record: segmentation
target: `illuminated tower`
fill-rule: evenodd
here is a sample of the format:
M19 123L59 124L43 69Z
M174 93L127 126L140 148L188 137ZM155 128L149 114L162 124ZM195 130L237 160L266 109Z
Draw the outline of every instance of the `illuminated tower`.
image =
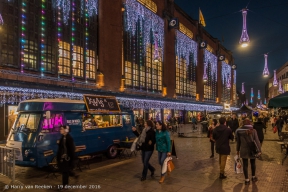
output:
M263 71L263 75L264 77L268 77L269 75L268 65L267 58L268 60L268 55L266 54L264 54L265 62L264 70Z
M239 43L239 45L240 43L242 47L247 47L250 41L249 38L247 31L246 22L247 13L247 9L245 8L246 9L242 9L243 23L243 27L241 37Z

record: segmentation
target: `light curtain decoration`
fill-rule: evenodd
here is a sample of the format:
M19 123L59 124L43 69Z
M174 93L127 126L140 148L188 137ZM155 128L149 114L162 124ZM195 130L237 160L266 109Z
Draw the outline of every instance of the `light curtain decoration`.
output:
M207 50L205 48L204 55L204 66L205 66L207 70L208 68L209 63L211 66L211 70L209 75L212 77L212 80L217 81L217 57Z
M232 76L231 75L231 66L229 65L224 61L222 61L222 84L228 89L232 88L231 87L231 80L230 80Z
M198 44L192 39L185 35L181 32L177 30L176 31L176 54L178 59L178 63L180 63L181 58L183 58L185 59L187 64L191 63L190 62L191 54L193 54L193 62L197 67L197 56Z
M74 100L83 100L83 94L79 93L53 91L37 89L10 87L0 86L0 104L8 103L11 104L16 104L22 101L30 99L37 99L68 98ZM163 108L180 110L201 111L207 110L208 111L219 111L223 109L223 106L219 105L196 104L165 101L154 100L142 99L127 98L121 97L116 97L119 102L125 107L132 108L130 109L137 108L148 109ZM236 110L239 108L232 108L231 106L231 110Z
M0 25L3 25L4 23L4 21L0 12Z
M136 34L137 27L139 22L140 31L143 31L144 35L143 36L144 51L145 50L147 45L157 43L157 47L162 48L160 49L164 50L164 20L160 17L139 3L135 0L126 0L125 9L125 31L130 32L134 37ZM157 42L153 42L151 38L151 33L154 35L153 39L155 39L155 34L157 34ZM163 55L165 54L161 54L163 61ZM146 53L146 51L143 52Z

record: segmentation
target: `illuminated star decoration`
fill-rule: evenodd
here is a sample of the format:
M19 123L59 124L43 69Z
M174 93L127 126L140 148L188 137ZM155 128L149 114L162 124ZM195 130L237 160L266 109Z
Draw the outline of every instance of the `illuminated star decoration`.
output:
M0 25L3 25L4 23L4 21L1 14L0 15Z
M139 26L141 33L143 33L143 50L146 50L146 47L156 42L152 42L151 33L153 34L157 33L157 44L158 48L162 49L162 53L161 56L163 61L164 35L164 20L141 4L136 0L126 0L125 7L125 16L124 14L125 20L125 31L129 32L132 36L137 36L136 31ZM146 51L144 51L144 54L146 54Z
M269 75L268 64L268 60L267 62L268 55L266 54L264 54L265 64L263 72L263 76L266 77L270 76Z
M240 38L239 45L240 43L242 47L247 47L249 42L250 42L249 37L247 31L246 23L247 9L243 9L242 11L243 21L243 26L242 33Z
M276 70L274 70L274 75L273 86L276 87L277 87L278 84L276 74Z

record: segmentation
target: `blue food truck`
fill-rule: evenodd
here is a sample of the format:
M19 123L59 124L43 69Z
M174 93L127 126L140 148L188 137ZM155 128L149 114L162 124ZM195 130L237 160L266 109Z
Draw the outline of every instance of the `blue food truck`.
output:
M53 154L50 158L48 162L55 161L58 148L57 141L61 138L60 129L60 125L68 125L70 129L70 133L74 140L76 146L86 145L86 149L81 155L105 152L109 158L115 158L117 155L117 150L118 144L113 141L118 140L122 141L128 138L135 137L131 130L134 125L134 120L133 111L118 105L116 98L111 96L106 96L84 95L84 101L80 100L60 99L43 99L27 100L20 103L17 110L18 115L8 136L6 147L18 148L16 155L16 164L20 165L42 167L47 165L47 160L43 155L44 151L53 150Z

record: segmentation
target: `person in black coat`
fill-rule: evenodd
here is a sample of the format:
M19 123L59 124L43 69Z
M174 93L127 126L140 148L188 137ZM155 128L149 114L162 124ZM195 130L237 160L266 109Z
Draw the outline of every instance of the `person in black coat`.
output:
M231 129L226 126L226 119L225 117L221 117L219 120L220 125L213 129L213 138L216 142L216 153L220 154L219 155L220 174L220 179L224 179L228 177L224 175L224 172L226 164L227 156L230 155L231 149L230 150L229 140L232 140L233 142L234 137L232 133Z
M132 126L132 130L134 134L138 137L137 145L140 146L140 150L142 151L142 157L143 169L142 174L141 181L145 181L147 176L148 168L151 172L151 176L153 176L155 171L155 169L149 162L154 150L154 146L156 142L156 140L154 128L154 124L151 120L147 120L144 125L145 127L140 134L138 133L136 128Z
M60 132L62 136L60 140L56 142L58 143L57 161L59 169L62 173L62 189L65 189L65 186L67 186L69 182L69 175L72 176L73 176L77 179L78 178L73 171L73 170L75 163L74 163L76 158L75 157L75 146L74 141L70 134L69 133L69 126L61 126L60 128Z
M231 121L230 119L230 124L229 125L232 131L232 133L236 134L235 133L236 129L239 128L239 122L237 116L236 118L236 114L233 114L232 117Z
M253 129L255 129L257 133L261 146L262 146L263 140L264 140L264 136L263 129L266 129L266 127L262 121L262 119L260 118L258 118L257 122L254 123Z

